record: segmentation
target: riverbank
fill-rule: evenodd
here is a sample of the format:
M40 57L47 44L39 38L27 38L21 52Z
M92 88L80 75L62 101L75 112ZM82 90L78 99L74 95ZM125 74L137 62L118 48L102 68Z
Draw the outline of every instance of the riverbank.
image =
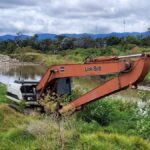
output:
M19 60L15 58L11 58L10 56L6 55L0 54L0 63L19 63Z
M32 60L29 62L27 62L23 61L23 62L16 58L11 58L10 56L6 55L4 55L0 54L0 65L13 65L17 66L26 65L30 66L28 65L40 65L40 62L32 62Z
M11 65L18 66L29 66L42 65L40 63L36 62L2 62L1 61L0 66L13 66Z

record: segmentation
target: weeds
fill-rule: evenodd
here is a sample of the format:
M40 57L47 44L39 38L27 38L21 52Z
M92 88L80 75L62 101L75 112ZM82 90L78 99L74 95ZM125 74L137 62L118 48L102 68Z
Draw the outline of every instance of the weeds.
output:
M0 84L0 104L5 103L7 102L6 93L6 86L5 86L2 84Z

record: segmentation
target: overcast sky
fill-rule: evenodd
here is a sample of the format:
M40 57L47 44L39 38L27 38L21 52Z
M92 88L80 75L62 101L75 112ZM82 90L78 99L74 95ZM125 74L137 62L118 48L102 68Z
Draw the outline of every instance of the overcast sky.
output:
M54 33L58 34L63 33L101 33L120 32L124 31L123 23L125 19L126 24L125 29L126 32L135 32L133 31L141 32L146 31L149 26L150 28L150 0L89 0L0 0L0 34L14 34L20 31L24 34L47 33Z

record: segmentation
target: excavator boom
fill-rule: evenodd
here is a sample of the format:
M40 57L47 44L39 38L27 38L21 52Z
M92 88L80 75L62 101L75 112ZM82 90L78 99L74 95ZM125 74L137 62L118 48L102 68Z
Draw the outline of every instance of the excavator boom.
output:
M39 100L42 95L42 94L46 92L48 88L53 82L55 80L63 78L79 77L84 76L96 76L112 74L116 74L116 76L108 81L92 90L66 105L59 109L59 113L62 114L66 112L71 110L75 110L86 104L99 99L106 96L124 89L130 86L135 85L141 81L143 80L149 69L150 65L150 55L148 54L141 54L139 55L135 55L136 59L132 60L130 58L135 56L117 57L103 58L99 58L91 60L90 61L83 64L71 64L59 65L50 67L41 79L37 86L36 87L36 91L41 94L39 94Z

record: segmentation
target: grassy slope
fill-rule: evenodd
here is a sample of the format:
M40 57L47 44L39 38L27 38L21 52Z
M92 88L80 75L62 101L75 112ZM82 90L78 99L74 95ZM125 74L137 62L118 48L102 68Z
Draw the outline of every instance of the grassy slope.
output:
M16 112L5 105L1 105L0 108L0 145L0 150L39 150L47 150L52 149L56 150L60 149L69 150L73 149L76 150L84 149L91 150L99 150L97 149L106 150L118 150L122 149L127 150L149 150L150 146L149 142L141 138L133 136L128 136L111 133L107 133L103 132L101 128L96 125L83 122L78 122L78 125L75 119L71 118L67 120L58 123L50 118L49 117L39 118L31 116L24 116Z
M60 149L69 150L73 149L76 150L84 149L91 150L99 150L97 149L106 150L121 150L119 149L132 150L136 149L143 150L149 150L150 146L149 141L143 139L137 136L132 136L124 135L116 133L111 133L105 132L104 128L100 126L96 123L87 123L82 121L76 120L74 116L58 122L49 117L45 116L40 117L36 116L25 116L15 111L7 106L7 104L2 104L1 102L0 107L0 140L0 150L45 150L52 149L56 150ZM0 101L4 98L5 90L4 86L0 85L1 94ZM5 101L6 103L6 98Z
M48 65L61 63L64 62L70 63L71 62L82 62L84 58L88 57L88 56L92 57L105 56L124 55L133 54L137 53L150 52L150 48L138 47L133 48L133 49L128 50L124 50L120 47L122 46L108 46L110 47L102 48L86 48L88 49L79 48L72 50L67 50L58 52L58 54L49 54L37 53L37 51L29 47L23 47L21 50L21 54L19 49L18 53L17 51L13 54L11 54L11 56L16 57L20 59L25 61L29 61L42 62Z
M5 97L6 93L6 86L5 86L1 84L0 85L0 104L3 103L7 102L6 101L6 95Z
M30 119L29 118L22 115L16 112L12 109L7 106L8 105L1 104L0 107L0 140L0 150L26 150L31 150L35 148L36 146L35 140L34 136L29 133L29 132L25 130L20 126L30 121Z
M5 95L6 91L4 86L0 85L0 145L0 150L46 150L50 149L55 150L60 149L69 150L73 149L77 150L81 150L85 149L90 150L95 150L99 149L103 150L118 150L122 149L131 150L138 149L145 150L149 150L150 146L149 141L143 139L137 136L130 136L117 133L105 132L104 128L103 128L98 125L94 123L87 123L75 120L71 118L64 121L58 123L50 118L45 116L40 118L33 116L24 116L18 113L11 109L5 104L3 104L6 100ZM79 63L88 55L84 49L82 53L79 53L80 49L73 51L67 51L60 54L62 55L49 55L32 52L26 53L24 59L26 61L31 61L40 62L47 65L47 66L55 64L77 62Z

